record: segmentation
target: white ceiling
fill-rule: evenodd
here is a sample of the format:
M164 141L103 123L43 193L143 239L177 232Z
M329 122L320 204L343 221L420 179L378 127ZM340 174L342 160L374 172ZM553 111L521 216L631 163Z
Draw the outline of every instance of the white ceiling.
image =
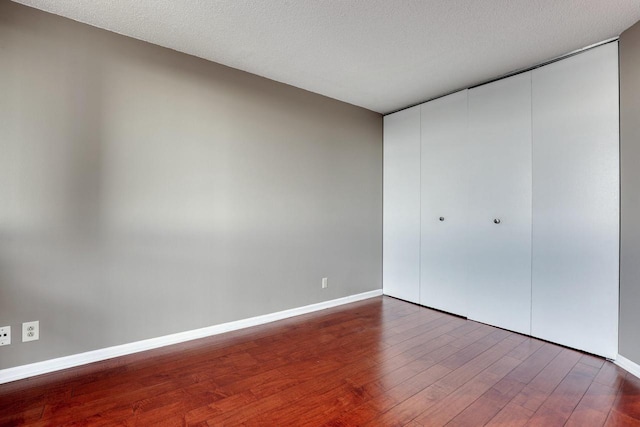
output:
M500 76L519 69L532 66L563 54L616 36L640 19L640 2L635 0L278 0L18 0L18 2L102 28L200 57L379 112L386 113Z

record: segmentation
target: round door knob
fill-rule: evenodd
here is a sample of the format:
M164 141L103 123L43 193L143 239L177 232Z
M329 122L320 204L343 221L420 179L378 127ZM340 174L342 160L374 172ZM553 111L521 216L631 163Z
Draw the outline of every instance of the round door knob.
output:
M443 217L439 217L439 221L444 221L445 218Z
M494 218L493 222L496 224L500 224L501 222L501 220L496 218L495 220Z

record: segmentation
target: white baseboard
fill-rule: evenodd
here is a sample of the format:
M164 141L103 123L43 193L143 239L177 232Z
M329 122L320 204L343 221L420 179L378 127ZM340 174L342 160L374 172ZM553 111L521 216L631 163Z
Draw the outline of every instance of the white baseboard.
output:
M627 371L640 379L640 365L620 355L618 355L614 363Z
M159 337L96 350L0 370L0 384L6 383L34 376L113 358L174 344L268 323L362 300L382 295L381 289L323 302L245 319Z

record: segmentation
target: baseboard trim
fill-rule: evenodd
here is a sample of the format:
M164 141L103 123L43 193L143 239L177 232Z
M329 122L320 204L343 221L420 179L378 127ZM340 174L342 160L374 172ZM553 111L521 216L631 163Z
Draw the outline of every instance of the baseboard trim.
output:
M202 328L110 347L15 367L0 370L0 384L6 383L39 375L113 358L197 339L272 322L334 307L371 298L383 295L380 289L332 300L277 312Z
M640 378L640 365L618 354L618 355L614 363L628 372L637 377Z

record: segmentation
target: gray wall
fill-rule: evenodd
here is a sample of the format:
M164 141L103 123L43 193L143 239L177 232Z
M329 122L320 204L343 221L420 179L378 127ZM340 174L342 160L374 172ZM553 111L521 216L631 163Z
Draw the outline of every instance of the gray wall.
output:
M0 2L0 326L13 326L13 345L0 347L0 369L301 306L381 288L382 190L382 115L226 67L101 30L9 2ZM20 323L40 319L41 340L29 343L20 342ZM329 277L329 289L321 290L321 277Z
M620 130L621 170L621 235L620 298L619 354L640 365L640 216L640 24L639 22L621 34L619 44L620 66Z

